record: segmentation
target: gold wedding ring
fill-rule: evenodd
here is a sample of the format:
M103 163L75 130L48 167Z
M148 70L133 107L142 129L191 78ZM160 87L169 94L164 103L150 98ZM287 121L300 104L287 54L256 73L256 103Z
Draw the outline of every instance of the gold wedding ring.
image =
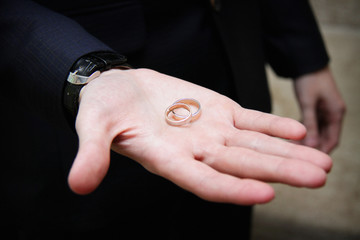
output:
M201 107L200 103L196 100L191 98L184 98L176 101L170 106L166 109L165 113L165 117L168 124L176 126L179 126L187 124L196 120L200 117L201 113ZM174 111L177 109L182 109L181 113ZM194 107L196 110L193 111ZM185 112L184 114L184 110L185 108Z
M199 101L196 100L191 98L184 98L176 101L175 103L184 103L190 106L192 106L196 108L196 110L193 114L192 112L191 122L197 120L201 114L201 106L199 102ZM176 119L181 119L185 117L187 117L186 116L178 114L174 111L173 111L175 120Z
M165 118L168 124L175 126L179 126L184 125L190 122L191 120L192 115L190 106L184 103L174 103L166 109L165 114ZM174 118L174 115L173 110L178 109L178 108L182 108L187 110L188 114L187 115L180 119L178 119Z

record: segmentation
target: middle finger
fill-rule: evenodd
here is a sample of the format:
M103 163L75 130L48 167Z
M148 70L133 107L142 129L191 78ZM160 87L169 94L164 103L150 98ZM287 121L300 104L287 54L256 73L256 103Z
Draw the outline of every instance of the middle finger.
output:
M314 188L322 186L326 180L326 174L324 170L313 164L300 160L281 157L255 151L251 149L236 147L219 146L214 154L205 156L200 160L218 171L242 178L249 178L264 181L284 183L287 184L300 187L307 187Z

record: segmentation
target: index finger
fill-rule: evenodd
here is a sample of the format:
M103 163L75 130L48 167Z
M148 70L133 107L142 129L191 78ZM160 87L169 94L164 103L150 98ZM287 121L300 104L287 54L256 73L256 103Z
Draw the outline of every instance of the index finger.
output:
M210 201L246 205L250 205L269 202L274 198L274 191L270 185L260 181L248 179L242 179L226 174L217 171L211 167L190 157L187 158L172 160L166 164L161 164L156 173L157 174L171 181L182 188L191 192L203 199Z

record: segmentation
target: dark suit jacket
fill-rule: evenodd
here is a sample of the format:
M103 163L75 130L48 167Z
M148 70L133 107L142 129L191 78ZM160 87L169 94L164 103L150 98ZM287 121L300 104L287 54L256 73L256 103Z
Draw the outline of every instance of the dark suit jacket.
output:
M228 205L206 203L182 191L160 178L148 173L133 161L113 155L109 172L101 186L91 195L84 197L74 195L67 187L66 178L77 149L77 140L64 118L61 100L63 84L71 66L79 57L90 52L102 50L113 50L128 55L129 63L136 67L147 67L211 88L232 98L245 107L266 111L270 111L270 101L263 64L268 61L278 74L288 77L296 77L323 67L327 64L328 58L308 2L302 0L242 1L218 0L216 11L208 0L168 1L135 0L41 1L2 0L0 8L0 65L2 76L1 106L3 114L3 138L6 143L3 152L1 174L1 206L2 216L7 219L4 231L19 237L49 238L79 236L89 233L92 237L108 233L108 238L133 234L134 238L144 233L164 236L168 239L193 236L209 237L242 235L245 240L249 233L250 209Z

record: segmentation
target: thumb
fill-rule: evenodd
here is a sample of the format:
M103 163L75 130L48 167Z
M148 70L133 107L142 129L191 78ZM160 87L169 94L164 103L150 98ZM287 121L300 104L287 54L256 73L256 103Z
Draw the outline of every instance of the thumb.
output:
M79 138L79 149L70 171L68 178L68 182L71 190L78 194L88 194L95 190L100 184L104 178L108 170L110 162L110 155L111 139L105 135L105 131L101 131L98 126L95 127L88 122L84 121L83 124L77 124L77 131Z

